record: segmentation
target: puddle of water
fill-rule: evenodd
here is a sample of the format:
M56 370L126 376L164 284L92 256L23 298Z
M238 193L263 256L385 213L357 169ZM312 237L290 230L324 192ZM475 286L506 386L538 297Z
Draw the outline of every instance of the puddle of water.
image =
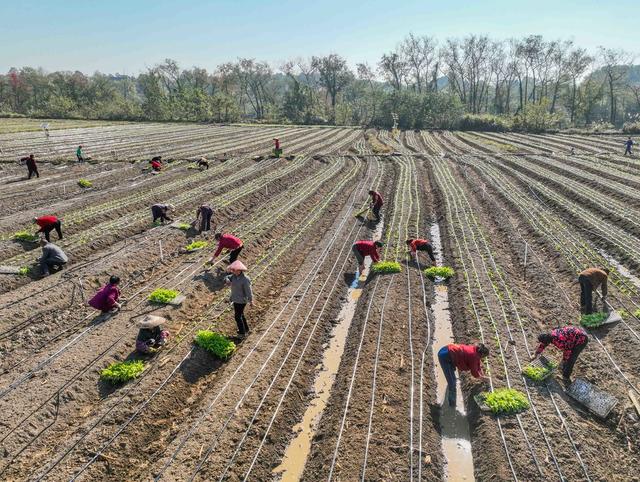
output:
M433 354L437 392L437 402L440 406L440 429L443 453L446 461L444 479L452 481L475 481L469 427L459 379L457 379L457 397L455 409L449 406L445 399L447 383L439 364L437 353L441 347L454 341L449 311L448 288L440 280L436 280L435 293L435 299L432 308L435 324L433 339ZM431 229L431 240L434 247L437 265L442 267L443 263L439 226L435 223Z
M614 266L619 273L625 278L629 280L636 288L640 289L640 279L631 273L630 270L623 265L616 259L605 251L600 250L600 254L613 266Z
M279 474L282 482L300 481L311 447L311 442L317 430L320 419L329 399L344 350L348 332L363 288L363 284L369 271L371 260L368 256L365 260L365 268L363 273L355 277L347 292L347 297L337 317L337 322L334 326L329 345L323 352L322 367L314 382L314 391L315 395L304 413L302 421L293 427L293 431L298 432L287 448L280 465L273 470L272 474ZM379 239L382 233L383 222L379 222L372 239ZM355 258L351 261L356 264Z

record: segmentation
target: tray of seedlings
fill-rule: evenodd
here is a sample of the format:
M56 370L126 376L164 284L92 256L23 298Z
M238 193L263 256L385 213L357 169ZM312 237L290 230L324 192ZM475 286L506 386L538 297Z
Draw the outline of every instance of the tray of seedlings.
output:
M543 356L539 356L523 368L522 373L526 378L535 382L543 382L552 376L559 366L558 361L550 360Z
M510 415L521 413L529 408L529 402L525 394L517 390L509 388L500 388L490 392L482 392L472 397L482 412L489 412L497 416Z

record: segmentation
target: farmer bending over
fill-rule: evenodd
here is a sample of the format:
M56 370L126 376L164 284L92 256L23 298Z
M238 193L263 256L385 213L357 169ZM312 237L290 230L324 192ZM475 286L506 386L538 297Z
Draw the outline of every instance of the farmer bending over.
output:
M565 327L554 329L549 333L541 334L537 337L540 344L532 358L533 360L542 353L549 344L552 344L563 351L563 360L561 368L565 379L570 379L575 363L579 355L588 343L588 337L586 331L580 327L572 326L565 326Z
M51 215L49 216L42 216L38 218L34 218L33 222L38 225L40 229L36 233L44 233L46 241L50 241L50 232L55 229L59 239L62 239L63 237L61 229L61 220L55 216Z
M63 269L68 261L68 257L60 247L44 239L40 239L40 243L43 255L39 260L41 271L43 276L48 276L51 271L57 271Z
M168 212L174 209L173 205L169 204L154 204L151 208L154 224L158 219L163 223L166 221L171 222L172 220L167 216Z
M456 379L455 370L464 371L469 371L473 377L484 380L490 380L483 372L481 360L489 355L489 349L484 344L480 343L475 345L451 344L442 347L438 353L438 360L447 381L449 407L455 407L457 395Z
M218 242L218 246L216 251L210 261L210 263L213 263L216 257L221 253L223 249L227 249L229 252L229 263L234 263L237 259L239 255L243 248L243 241L239 238L230 234L216 233L214 237Z
M202 204L197 210L196 215L196 219L191 226L196 226L199 220L200 224L199 231L204 232L209 231L211 227L211 220L213 213L213 209L207 204Z
M578 279L581 289L580 302L581 308L581 312L585 314L593 314L593 291L596 291L599 286L603 286L601 288L604 305L607 294L607 283L609 270L606 268L588 268L580 273Z
M410 238L406 240L406 244L409 246L411 254L417 257L417 251L426 251L429 257L434 265L436 261L432 245L429 240L425 239L415 238Z
M380 241L359 240L353 244L352 249L358 263L358 272L361 273L364 271L364 261L367 256L371 257L373 263L380 261L380 256L377 249L385 245Z
M369 194L371 197L371 208L374 215L376 219L376 222L380 221L380 211L384 203L383 199L380 193L370 189Z

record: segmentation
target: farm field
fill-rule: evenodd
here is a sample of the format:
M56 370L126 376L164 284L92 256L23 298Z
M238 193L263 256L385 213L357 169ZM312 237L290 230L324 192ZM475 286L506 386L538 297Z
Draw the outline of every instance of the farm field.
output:
M456 270L446 284L453 335L457 343L484 342L492 350L487 362L488 384L461 375L476 480L637 480L640 463L640 420L628 394L640 395L640 159L622 156L624 136L539 135L457 132L401 132L292 126L226 126L117 123L52 130L49 138L24 126L13 131L0 125L0 265L31 266L40 249L11 239L16 231L33 230L32 218L51 213L63 219L64 238L57 242L71 258L65 270L42 279L35 273L0 277L0 480L440 480L455 471L442 448L436 376L434 330L443 320L435 306L441 285L423 273L426 258L409 259L405 239L435 236L438 262ZM560 375L543 384L527 381L520 373L537 347L537 334L579 320L577 273L590 265L611 267L609 301L624 320L607 328L589 329L590 339L573 372L619 399L611 414L602 421L567 396ZM227 360L217 359L192 342L198 330L211 329L234 337L236 329L228 291L216 270L225 266L221 259L205 274L215 243L211 236L152 224L149 206L158 202L174 204L178 221L191 222L201 203L214 207L214 225L245 240L241 258L253 283L256 305L246 309L251 332ZM165 317L172 337L155 356L142 357L146 368L137 378L117 387L99 381L102 368L135 356L136 320L149 312ZM524 392L531 408L517 415L498 418L481 412L472 397L482 391L509 386ZM399 262L401 272L354 279L356 263L350 247L358 239L383 239L382 260ZM113 273L122 277L123 310L106 318L98 316L86 302ZM371 188L386 199L378 225L353 216L367 205ZM187 297L180 307L151 305L147 296L157 288L174 289ZM25 181L25 168L14 161L33 152L39 161L40 177ZM155 154L168 161L162 173L151 176L146 161ZM198 239L211 243L204 250L186 254L183 247ZM280 138L286 158L269 157L274 138ZM80 143L92 162L71 162ZM207 156L210 169L198 170L192 161ZM79 178L93 182L89 189L79 187ZM559 352L550 346L545 354L559 359Z

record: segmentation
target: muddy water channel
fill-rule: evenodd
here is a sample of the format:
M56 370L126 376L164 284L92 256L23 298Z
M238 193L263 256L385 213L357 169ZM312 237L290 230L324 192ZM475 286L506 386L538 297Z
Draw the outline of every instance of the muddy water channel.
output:
M459 380L457 380L457 395L456 407L450 407L445 400L446 396L447 382L439 364L437 353L441 346L454 342L449 310L448 289L443 280L437 279L435 285L435 299L432 305L432 310L435 321L435 327L433 335L433 352L435 375L437 386L437 402L440 406L440 418L439 422L443 453L445 458L445 470L444 479L452 481L475 481L469 427ZM443 260L439 226L435 223L431 229L431 238L435 253L437 265L443 267Z
M279 475L282 482L300 481L310 451L312 440L317 430L320 419L330 397L344 351L346 340L364 284L370 269L371 260L368 256L365 260L365 267L364 272L354 279L347 292L346 300L338 315L332 332L330 341L324 352L320 371L314 382L314 396L303 416L302 421L292 428L296 435L287 448L281 464L273 470L274 474ZM379 222L371 239L380 239L384 223ZM354 257L347 265L349 269L356 266L356 261Z

